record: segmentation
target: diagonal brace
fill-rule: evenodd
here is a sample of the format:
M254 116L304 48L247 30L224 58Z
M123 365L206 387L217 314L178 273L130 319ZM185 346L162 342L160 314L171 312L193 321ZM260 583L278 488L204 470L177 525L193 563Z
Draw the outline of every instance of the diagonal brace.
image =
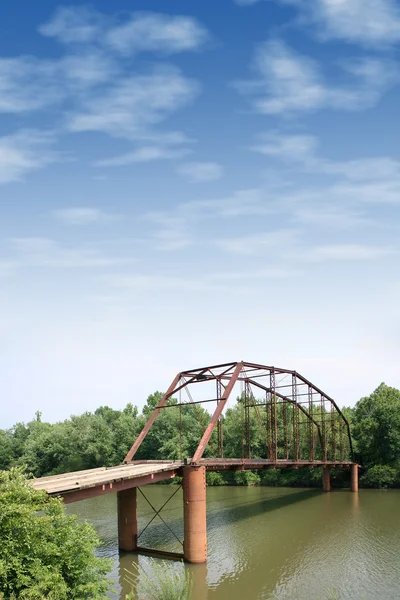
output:
M140 538L151 524L158 516L163 523L171 533L178 542L183 546L183 543L177 536L162 517L160 513L163 509L177 493L183 486L179 486L175 491L164 503L159 510L156 509L140 488L137 488L143 497L155 513L153 517L141 532L138 536L138 540Z

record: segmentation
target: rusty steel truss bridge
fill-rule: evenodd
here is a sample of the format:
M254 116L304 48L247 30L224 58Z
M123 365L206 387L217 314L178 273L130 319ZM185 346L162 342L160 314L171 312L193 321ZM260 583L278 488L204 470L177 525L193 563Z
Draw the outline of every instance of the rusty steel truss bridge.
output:
M355 462L349 423L334 400L296 371L241 361L182 371L176 376L156 407L120 466L96 469L37 479L34 483L35 488L46 490L48 494L63 497L67 503L117 491L118 502L119 545L122 550L156 552L139 546L137 524L137 488L183 475L184 509L184 528L183 553L175 555L193 563L205 562L207 557L206 513L206 471L245 470L287 468L322 467L323 492L330 492L330 469L351 469L351 491L358 492L358 466ZM180 460L135 460L135 456L159 415L167 409L180 411ZM192 457L182 457L182 415L188 406L196 408L204 403L214 409L202 414L203 434ZM238 390L238 431L240 456L225 456L224 431L224 416L234 389ZM162 519L160 511L152 507L156 515ZM209 415L204 426L204 414Z

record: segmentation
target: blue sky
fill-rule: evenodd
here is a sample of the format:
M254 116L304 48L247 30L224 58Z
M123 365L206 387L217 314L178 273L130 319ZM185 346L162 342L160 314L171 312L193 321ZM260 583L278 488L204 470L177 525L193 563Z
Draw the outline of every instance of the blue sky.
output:
M400 174L398 105L400 101L400 6L392 0L223 0L213 1L155 0L60 4L17 0L0 6L0 428L31 417L38 408L51 422L106 403L117 408L131 401L140 406L151 391L166 388L178 370L239 359L297 369L342 404L352 404L383 382L400 387L399 319L400 315L399 236Z

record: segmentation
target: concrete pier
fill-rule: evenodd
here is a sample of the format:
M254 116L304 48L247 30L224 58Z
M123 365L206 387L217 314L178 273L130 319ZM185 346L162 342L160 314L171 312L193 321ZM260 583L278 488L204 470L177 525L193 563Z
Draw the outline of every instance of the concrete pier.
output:
M358 492L358 465L356 464L352 464L351 467L351 491L354 492Z
M137 492L136 487L126 489L117 493L118 509L118 529L119 549L128 552L136 551L137 545L137 537L138 533L137 526Z
M206 471L205 467L201 467L185 466L183 470L184 520L184 557L187 562L195 564L200 563L205 563L207 560L207 541L206 518Z
M331 492L331 488L330 467L326 466L323 469L323 491L326 492Z

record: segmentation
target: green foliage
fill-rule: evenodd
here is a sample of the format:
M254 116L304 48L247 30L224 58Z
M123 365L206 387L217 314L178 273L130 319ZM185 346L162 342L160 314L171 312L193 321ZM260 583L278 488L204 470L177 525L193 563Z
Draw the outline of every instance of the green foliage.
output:
M34 490L21 468L14 468L9 471L0 471L0 589L4 596L4 600L10 600L14 596L20 600L99 600L104 597L110 586L105 576L111 565L106 560L97 558L94 553L100 542L92 526L86 523L79 523L76 517L66 515L62 500L48 497L45 492Z
M208 472L206 476L206 481L208 486L218 486L225 485L225 481L223 475L219 472Z
M0 429L0 469L8 469L13 460L12 445L12 439L9 433Z
M388 488L394 486L398 479L398 473L397 469L388 465L375 465L367 470L367 472L363 475L361 479L362 483L368 487L377 488Z
M389 465L394 466L400 457L400 390L388 386L383 383L369 396L361 399L357 404L355 410L353 432L358 441L358 450L362 457L363 464L368 467L375 465Z
M141 414L131 403L121 411L103 405L93 413L88 412L52 425L43 421L39 412L28 424L18 423L9 431L0 431L0 468L5 469L17 465L26 465L35 477L120 464L153 410L163 395L160 391L149 396ZM354 408L343 408L343 412L350 423L357 462L369 470L360 480L364 486L392 487L400 484L400 391L382 384L369 396L361 399ZM178 459L192 456L209 422L210 414L200 405L177 407L178 399L169 398L170 407L162 410L136 455L136 459ZM288 486L321 486L321 474L318 469L278 470L262 471L256 474L212 473L207 479L209 485L237 484L242 485L254 485L258 484ZM239 458L247 455L246 442L243 435L244 421L243 397L238 397L235 405L223 416L224 454L225 458ZM265 410L260 409L250 411L251 456L255 458L265 457ZM348 471L332 471L332 486L349 486ZM217 434L215 430L205 452L205 457L217 455ZM276 408L278 427L283 428L282 408L282 404ZM290 406L285 408L287 421L291 422L294 410ZM278 444L278 458L284 458L285 450L283 444ZM308 449L301 446L300 453L307 456ZM306 417L300 413L301 425ZM316 459L321 457L317 450Z
M158 564L153 560L149 571L133 563L134 572L127 571L127 580L132 583L133 588L138 587L138 582L141 589L141 593L140 597L146 600L189 600L191 596L193 588L193 577L192 572L187 569L182 564L182 569L177 570L175 565L168 564L164 561ZM133 600L138 597L133 590L126 598L126 600Z
M252 486L260 484L261 480L260 476L257 472L251 471L236 471L234 477L236 485L241 485Z

